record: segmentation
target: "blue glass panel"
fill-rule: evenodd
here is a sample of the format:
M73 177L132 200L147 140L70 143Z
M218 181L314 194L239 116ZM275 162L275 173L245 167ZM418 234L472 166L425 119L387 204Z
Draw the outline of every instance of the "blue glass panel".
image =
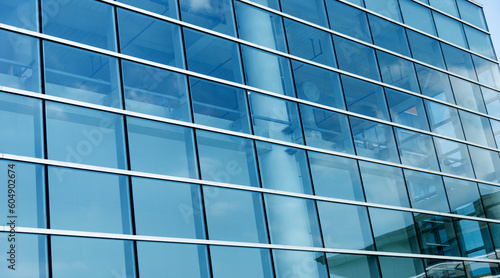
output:
M127 177L102 173L68 169L49 167L48 175L49 179L50 217L50 227L55 229L130 234L132 233L132 226L131 222L129 186ZM63 176L59 175L65 170L67 174Z
M368 208L371 220L374 237L377 251L397 252L406 253L420 253L413 220L412 214L408 212L390 210L374 208Z
M88 51L49 42L44 42L45 90L46 94L117 108L121 108L122 104L119 79L118 59Z
M406 35L405 28L389 21L373 15L369 14L368 17L370 24L370 28L373 38L374 44L392 51L408 56L410 56L410 52Z
M442 172L455 175L459 175L471 178L474 178L474 175L469 155L467 148L467 145L444 139L434 137L434 140L439 163L441 168Z
M0 128L3 132L0 132L0 153L13 154L42 158L44 153L43 148L44 137L42 132L42 102L41 100L4 93L0 93Z
M299 149L257 141L256 144L257 151L262 183L262 187L267 188L307 194L312 194L311 181L309 173L306 154L305 150ZM280 171L276 171L276 165L280 165Z
M256 93L249 93L250 106L254 130L254 134L259 136L296 143L303 144L303 139L297 104L293 102Z
M333 37L335 49L335 53L337 54L337 58L339 69L343 70L369 78L380 81L380 77L374 49L370 47L363 45L357 43L334 35Z
M496 145L489 119L485 117L475 114L461 110L459 110L459 114L461 118L461 120L465 135L467 141L492 148L496 148Z
M56 278L71 277L79 278L108 276L109 277L124 277L129 278L136 277L133 242L120 240L87 238L60 236L51 236L51 249L52 277Z
M132 118L127 118L127 124L131 165L132 170L152 173L194 178L198 176L194 152L193 133L191 129L183 127L140 119Z
M241 242L268 243L267 231L263 208L261 193L207 186L203 186L204 203L206 214L208 234L209 239L216 240L236 241Z
M177 9L178 9L176 0L117 0L123 3L127 4L159 14L177 19L178 17L178 13Z
M401 168L393 167L379 164L360 161L359 165L367 202L374 203L404 207L409 207L410 205L403 175Z
M326 257L329 273L331 278L355 277L364 278L380 278L380 273L379 268L377 262L377 257L373 256L343 254L327 253Z
M287 52L285 35L281 16L266 11L237 1L235 3L234 1L239 38L273 49L278 50L283 52Z
M450 207L452 213L463 215L468 215L480 217L484 217L484 213L483 206L479 193L478 186L476 183L464 180L450 178L446 177L443 178Z
M390 278L411 277L426 277L425 273L425 269L423 265L422 259L421 259L394 257L379 256L378 258L380 265L381 272L384 278Z
M455 223L460 246L462 256L467 257L483 257L494 252L495 249L491 238L488 226L486 222L482 222L467 220L459 220L455 222Z
M493 277L496 275L500 274L500 265L498 264L490 263L472 262L464 261L465 265L467 274L467 277L476 278L484 277L485 276L489 276Z
M222 246L210 246L210 254L212 266L212 269L214 277L223 278L231 278L235 277L242 278L274 278L271 260L270 249L247 248Z
M364 0L345 0L348 2L355 4L359 6L364 7Z
M234 36L236 32L234 24L234 17L232 7L232 0L220 0L218 1L179 1L180 5L181 17L183 21L215 31Z
M38 40L27 36L0 30L0 41L3 41L0 45L0 81L3 86L32 91L36 92L40 92L40 64L39 57L40 53Z
M399 149L400 158L403 164L416 167L430 170L439 171L439 167L433 142L432 137L428 135L399 128L395 128L395 131L397 142Z
M361 183L358 166L355 160L342 157L313 152L308 152L311 174L314 187L315 195L336 198L360 201L364 201L365 200Z
M398 2L397 0L365 0L365 4L367 9L371 10L377 13L388 17L394 20L401 22L401 16L399 7Z
M168 181L157 180L132 177L132 187L134 206L135 232L140 235L192 238L205 238L204 218L200 188L198 185Z
M416 71L418 78L421 91L422 94L444 101L454 104L455 102L452 91L448 74L426 67L416 64L415 65Z
M276 249L272 251L277 278L299 277L316 278L321 278L328 277L327 268L325 262L326 258L324 253L283 250Z
M414 214L417 230L420 236L420 243L422 252L426 254L433 255L456 256L460 256L460 252L453 223L451 218L432 215L420 214Z
M333 67L336 67L335 57L333 50L332 39L330 33L284 18L284 22L287 40L290 54L306 59Z
M456 77L450 76L450 79L457 105L480 112L486 113L486 111L480 90L479 86L475 84Z
M241 47L246 83L248 85L280 94L295 97L292 76L289 59L264 51L242 45Z
M122 74L125 97L125 105L126 109L136 112L190 122L191 118L189 103L189 96L187 90L186 77L180 74L157 68L122 60Z
M325 247L330 248L350 249L359 250L374 250L372 235L366 207L348 205L326 202L318 202L317 204ZM342 222L342 226L338 224Z
M74 0L58 1L42 0L42 29L44 33L58 37L106 49L116 51L116 46L114 12L113 6L98 1L84 0Z
M490 86L500 89L500 70L499 65L495 63L475 55L472 55L473 60L477 75L479 82L483 83Z
M459 118L457 109L435 102L427 100L424 100L430 126L432 131L439 134L459 139L464 139L464 135L462 130L461 123Z
M479 187L482 202L484 206L486 217L494 219L500 220L500 187L494 185L482 184L480 182ZM497 228L500 228L500 225L496 225ZM495 234L492 228L492 234L495 235ZM500 238L500 234L498 234Z
M356 151L358 155L367 157L396 163L400 163L394 136L393 131L391 126L353 117L350 117L351 128L353 135Z
M266 6L273 9L278 10L280 9L279 6L278 0L255 0L251 2L260 4L264 6Z
M143 278L172 277L207 278L211 277L206 246L191 244L182 244L153 242L137 242L137 252L139 275Z
M118 8L118 18L120 45L120 51L125 54L159 63L184 68L184 61L180 33L180 27L176 25L150 17Z
M324 2L321 0L312 0L308 1L298 0L280 0L282 11L286 13L311 22L320 25L324 27L328 27L328 23L327 21Z
M500 118L500 92L484 87L481 87L481 90L488 114L497 118Z
M497 120L490 119L490 123L494 134L497 147L500 147L500 121L495 121Z
M323 247L316 211L315 200L297 198L270 194L264 196L271 243L276 244L303 246Z
M419 92L419 88L413 63L411 61L377 50L377 55L381 74L383 82L392 85L408 90L415 92Z
M500 156L498 152L471 146L469 147L470 154L474 168L474 171L476 175L476 178L487 181L491 182L500 183Z
M341 2L335 1L324 1L326 2L329 18L331 29L361 40L371 43L372 41L370 34L370 31L367 19L366 12L363 11Z
M413 31L408 29L407 33L410 46L413 58L418 60L440 68L445 69L445 65L439 41L432 38ZM416 66L423 67L418 65Z
M238 49L238 45L234 42L185 28L183 30L188 69L197 72L219 78L225 79L231 81L242 83L242 77L239 50Z
M466 278L465 268L462 261L448 261L432 259L424 259L426 267L428 277L447 277L462 278Z
M383 87L372 83L351 77L345 75L341 75L342 84L344 89L344 93L348 110L360 114L385 120L390 120L390 119L384 92Z
M4 251L0 253L0 276L12 278L22 278L31 277L46 278L50 277L49 272L47 242L47 235L37 235L20 233L16 233L15 237L17 243L14 248L16 253L15 263L11 261L9 251L11 253L9 239L12 239L9 232L0 232L0 239ZM12 269L8 267L12 265Z
M385 88L387 100L392 121L393 122L423 130L429 130L429 125L426 116L422 98L414 96L391 89Z
M459 17L458 10L454 0L429 0L429 4L434 7L444 12L456 17Z
M346 115L333 112L300 104L301 117L304 130L306 145L331 150L354 154L354 147L349 128L348 120Z
M254 146L251 140L243 138L198 130L196 132L199 159L202 179L219 182L260 187L255 158L255 153Z
M122 116L110 113L67 105L49 102L46 103L47 133L47 155L49 159L100 166L124 169L127 167L125 153L123 118ZM67 174L67 168L61 171L60 175Z
M481 31L466 25L464 25L464 29L470 49L471 50L492 59L496 59L496 57L491 40L490 35Z
M345 109L345 103L343 97L342 90L338 73L317 67L296 61L292 61L293 74L298 98L337 108Z
M194 118L194 123L240 132L251 133L250 123L247 103L246 92L241 89L201 79L190 77L189 80L192 102Z
M471 54L447 44L441 43L442 48L446 64L449 71L473 80L477 80L476 73L474 67L472 63Z
M483 12L481 7L477 5L466 0L457 0L458 10L459 8L461 18L466 21L472 24L485 30L487 30L486 23Z
M405 169L404 172L411 203L413 208L429 210L441 212L450 212L443 183L441 176L420 172Z
M430 9L419 4L411 0L399 0L400 5L403 17L404 23L410 26L432 35L436 35L436 29L435 31L434 21Z
M17 1L3 1L0 4L0 22L17 27L34 31L38 31L38 24L39 20L38 15L38 0L19 0Z

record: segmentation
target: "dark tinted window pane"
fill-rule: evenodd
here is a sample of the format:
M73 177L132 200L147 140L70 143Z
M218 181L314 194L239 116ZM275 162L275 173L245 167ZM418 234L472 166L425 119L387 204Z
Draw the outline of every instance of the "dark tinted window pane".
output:
M485 213L488 218L496 219L500 220L500 187L492 185L483 184L479 184L479 187L482 201L485 209Z
M401 54L408 56L410 56L410 52L409 50L408 43L405 31L405 28L401 26L376 16L369 14L368 17L370 24L370 29L372 33L374 44Z
M398 252L409 253L420 253L417 240L412 214L408 212L396 211L382 209L370 208L367 210L369 210L375 242L378 251Z
M232 7L232 0L221 0L219 1L179 1L180 5L181 17L183 21L212 30L234 36L235 34L234 17Z
M433 255L456 256L460 256L460 252L453 223L451 218L449 218L438 216L422 214L415 214L415 220L420 238L421 249L423 253Z
M456 228L460 246L461 251L463 256L468 257L482 257L487 255L495 251L490 235L489 229L487 223L469 220L460 220L456 222Z
M270 249L247 248L220 246L210 246L210 255L214 277L227 278L239 277L240 278L270 278L274 277L272 267Z
M327 6L331 29L356 38L370 43L372 42L366 14L366 12L360 10L343 3L336 1L325 1Z
M341 75L342 84L344 89L344 93L348 110L360 114L385 120L390 120L383 89L381 86L345 75Z

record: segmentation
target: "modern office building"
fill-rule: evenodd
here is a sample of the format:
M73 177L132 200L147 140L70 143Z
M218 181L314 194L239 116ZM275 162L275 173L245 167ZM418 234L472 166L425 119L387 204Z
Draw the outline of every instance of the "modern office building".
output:
M480 4L467 0L7 0L0 0L0 212L0 277L92 278L97 277L255 278L376 277L391 278L424 277L500 277L500 71Z

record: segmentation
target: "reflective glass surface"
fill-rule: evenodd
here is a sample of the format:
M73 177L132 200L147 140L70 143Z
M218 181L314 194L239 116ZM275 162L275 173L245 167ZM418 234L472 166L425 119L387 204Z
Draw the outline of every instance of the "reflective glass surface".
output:
M374 44L395 52L402 54L406 56L410 56L410 52L406 35L405 28L401 26L376 16L369 14L368 17L370 24L370 28Z
M397 151L393 130L391 126L378 123L353 117L349 117L356 151L358 155L380 160L399 163L399 158Z
M481 86L481 90L486 107L488 114L494 117L499 118L500 118L500 92L487 88Z
M424 214L415 214L415 220L420 239L421 249L423 253L433 255L456 256L460 256L460 252L452 219L444 217Z
M376 257L372 256L357 255L343 254L327 253L326 258L330 277L335 278L351 277L378 278L380 277L380 273Z
M485 117L461 110L459 112L467 141L481 145L496 148L496 145L489 119Z
M439 41L411 30L408 30L407 32L409 44L411 49L413 58L429 64L440 68L445 69L444 60ZM418 66L423 67L419 65L415 65Z
M487 30L486 24L483 12L481 7L470 2L465 0L457 0L457 3L461 18L466 21L473 24L474 25L483 29L483 30Z
M334 35L333 37L336 55L339 69L343 70L369 78L380 81L380 77L379 73L374 49Z
M210 253L212 269L214 277L227 278L237 277L246 278L274 278L271 260L271 254L269 249L248 248L220 246L210 246Z
M385 90L391 116L392 122L398 123L407 126L412 127L423 130L429 130L429 125L425 113L423 102L421 98L397 91L390 89L385 88Z
M416 71L421 91L422 94L444 101L454 104L455 102L449 78L447 74L430 68L415 64Z
M485 108L479 86L475 84L456 77L450 76L450 79L457 105L466 108L483 113L487 113Z
M317 252L310 252L287 250L273 250L273 256L275 269L277 278L298 277L305 277L309 278L318 277L328 277L327 268L325 262L325 254Z
M448 70L452 72L462 76L473 80L477 80L476 74L472 63L471 54L459 49L449 45L441 43L442 48L446 64Z
M467 48L467 43L463 29L462 24L458 21L442 14L433 11L433 15L436 25L438 36L443 39L454 44L462 47ZM443 0L439 0L440 3Z
M400 5L404 23L410 26L418 29L432 35L436 35L436 31L435 29L434 22L431 11L427 8L411 0L399 0ZM408 33L414 32L409 30L408 30Z
M474 175L470 159L468 150L467 145L444 139L434 137L434 140L440 166L442 172L457 175L474 178Z
M383 82L392 85L411 91L415 92L419 92L418 82L416 78L415 69L412 62L402 58L377 50L378 61Z
M439 169L434 146L431 136L399 128L395 128L395 133L401 161L403 164L416 167L430 170L439 171Z
M475 174L478 179L484 180L492 182L499 183L500 181L500 154L496 151L492 151L473 146L469 146L470 154L474 169Z
M477 53L485 56L492 59L497 59L495 54L490 36L486 33L472 27L464 25L464 29L470 49L471 50Z
M159 14L178 19L178 13L177 8L178 10L177 1L175 0L145 0L147 1L141 0L118 0L121 2L127 4Z
M342 33L361 40L371 43L372 41L370 34L370 31L367 19L366 12L362 11L358 9L338 1L334 1L326 0L326 4L328 12L331 29Z
M0 4L0 22L10 25L34 31L38 31L38 25L39 21L38 16L38 0L20 0L18 1L3 1Z
M179 1L180 7L181 17L183 21L190 23L209 29L226 34L234 36L236 31L235 29L232 1L228 0L222 0L220 1Z
M378 251L413 253L420 253L415 229L412 214L407 212L396 211L374 208L368 208L372 225L373 234L375 239L375 243Z
M425 277L425 269L423 263L421 259L406 258L394 257L383 257L379 257L380 269L383 277L393 278L397 278L402 276L407 277Z
M462 132L461 124L458 117L458 110L454 108L435 102L427 100L424 100L424 102L426 109L431 130L432 131L442 135L451 137L459 139L464 139L463 130Z
M459 15L455 0L429 0L429 4L434 7L450 15L457 17L459 17Z
M404 172L409 194L412 207L415 208L443 212L449 212L450 210L447 201L446 194L441 176L420 172L405 169Z
M401 16L399 8L398 1L396 0L364 0L366 8L371 10L375 12L390 18L396 21L400 21L401 23Z
M8 243L10 232L2 232L0 235L0 241L4 242L5 250L0 256L1 262L0 274L2 277L17 278L33 277L46 278L50 277L49 275L47 235L41 235L19 233L15 235L17 242L21 242L24 244L17 244L16 249L17 255L22 254L22 262L18 258L14 267L14 270L8 267L11 265L10 260L10 254L6 253L11 251L6 247L10 247L10 243Z
M357 113L385 120L389 120L389 115L385 98L384 90L381 86L345 75L341 75L342 83L347 106L347 110Z
M325 5L322 0L312 0L308 1L296 0L280 0L282 11L286 13L311 22L328 28L328 23L326 18Z
M479 82L486 84L486 85L500 89L500 70L499 65L495 63L475 55L472 55L473 60L477 75Z
M469 220L459 220L455 223L462 256L467 257L477 257L484 256L493 252L494 252L494 248L493 244L488 227L487 223Z
M483 206L479 193L478 186L476 183L468 181L445 177L443 178L450 207L452 213L455 213L463 215L469 215L481 217L484 217L484 213Z

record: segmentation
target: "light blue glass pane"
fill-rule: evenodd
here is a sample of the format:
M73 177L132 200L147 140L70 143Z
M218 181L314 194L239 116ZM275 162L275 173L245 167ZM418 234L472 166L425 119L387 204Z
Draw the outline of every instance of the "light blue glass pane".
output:
M390 119L384 92L383 87L372 83L351 77L345 75L341 75L341 78L345 96L347 107L349 111L384 120L390 120Z
M299 117L297 104L294 102L284 100L256 93L249 93L250 106L254 130L254 134L260 136L294 143L303 144L303 139Z
M234 24L234 17L232 7L232 0L220 0L218 1L179 1L180 5L181 17L183 21L218 32L234 36L236 32Z
M405 258L393 257L379 256L378 258L380 265L381 272L384 278L390 278L411 277L426 277L425 273L425 269L423 263L421 259Z
M469 155L467 148L467 145L444 139L434 137L434 140L439 163L441 168L442 172L450 174L463 176L471 178L474 178L474 175Z
M359 165L367 202L374 203L404 207L408 207L410 206L402 170L398 168L379 164L360 161Z
M291 72L289 59L264 51L242 45L241 47L246 83L248 85L280 94L295 97L295 92L293 86L292 74Z
M483 206L479 193L478 186L476 183L464 180L457 179L445 177L443 177L444 182L452 214L453 213L464 215L468 215L480 217L484 217L484 213Z
M132 233L130 206L129 186L127 178L128 177L102 173L53 167L49 167L48 175L49 179L50 217L50 227L55 229L84 231L128 234ZM60 174L65 172L64 177Z
M270 240L272 244L277 244L301 246L323 247L315 204L313 200L290 197L270 194L264 196L270 236Z
M458 10L454 0L429 0L429 4L434 7L446 13L456 17L459 17Z
M374 256L355 255L345 254L341 254L327 253L326 257L329 273L331 278L342 278L346 277L361 278L380 278L380 273L376 257Z
M118 18L120 45L120 51L125 54L163 64L184 68L184 59L182 49L180 30L179 26L147 16L121 9L118 9Z
M280 0L281 6L283 12L307 21L320 25L324 27L328 27L328 23L327 21L324 2L321 0L312 0L308 1L298 0Z
M435 28L434 23L430 9L419 4L411 0L399 0L400 5L403 17L404 23L410 26L432 35L436 35L436 31Z
M388 17L394 20L401 22L401 17L398 2L397 0L365 0L365 4L367 9L371 10L377 13Z
M203 186L204 206L205 206L208 235L209 239L216 240L236 241L241 242L268 243L268 240L261 193L207 186Z
M486 23L483 12L481 7L470 2L466 0L457 0L458 8L459 9L461 18L466 21L473 24L474 25L483 29L483 30L487 30Z
M355 160L342 157L313 152L308 152L309 161L310 165L310 169L314 187L315 195L336 198L359 201L365 201L357 164Z
M132 187L134 206L135 232L140 235L192 238L205 238L204 217L200 190L200 186L184 183L132 177Z
M219 78L225 79L231 81L242 83L242 77L239 50L238 49L238 45L234 42L185 28L183 30L188 69L197 72Z
M40 92L40 62L39 58L40 54L38 40L27 36L0 30L0 41L3 41L0 45L0 81L3 86L32 91L36 92Z
M466 25L464 25L464 29L470 49L471 50L492 59L496 59L496 57L491 40L490 35L481 31Z
M413 58L418 60L440 68L445 69L444 60L439 41L424 35L418 33L408 29L407 33L410 46L412 53ZM416 66L423 67L418 65Z
M132 118L127 118L128 134L131 165L131 170L182 177L196 178L198 176L194 152L193 131L188 128L162 123L140 119Z
M455 230L453 226L453 219L450 218L432 215L420 214L415 213L414 215L418 233L420 236L420 242L422 253L432 255L455 256L460 256L460 249L459 251Z
M435 102L427 100L423 100L425 105L430 126L432 131L439 134L446 136L452 137L458 139L464 139L464 135L462 130L461 123L459 118L457 109Z
M240 132L251 133L250 123L248 109L246 94L245 90L201 79L190 77L189 80L194 119L194 123Z
M399 163L399 158L392 128L391 126L386 125L354 117L350 117L351 128L354 140L356 151L358 155L366 157L390 162Z
M189 104L189 96L187 90L187 82L185 76L177 73L132 62L122 60L122 74L125 97L125 106L127 110L162 117L191 122L191 116Z
M325 253L284 250L275 250L272 252L274 261L276 276L278 278L298 277L305 278L324 278L328 277L327 268L325 264Z
M499 147L500 147L500 121L495 121L497 120L490 119L490 123L493 131L494 137L495 135L496 146Z
M201 177L205 180L243 185L260 187L255 158L255 151L252 141L244 138L197 130L196 133L197 138L198 154L200 159Z
M473 80L477 80L476 72L472 63L471 54L447 44L441 43L442 48L446 64L448 70L452 72L462 76Z
M49 42L44 42L45 90L46 94L117 108L121 108L122 104L119 79L118 59L88 51Z
M492 130L489 119L485 117L475 114L461 110L458 111L460 115L465 135L467 141L492 148L496 148L495 139L493 135Z
M500 220L500 187L494 185L482 184L480 182L479 187L482 201L484 206L486 217L491 219L495 219ZM499 239L500 239L500 233L498 235ZM498 228L500 228L498 224ZM496 233L492 233L493 235Z
M237 1L235 3L234 1L239 38L273 49L278 50L283 52L287 52L285 35L281 16L266 11Z
M74 0L58 1L42 0L42 29L44 33L73 41L114 51L116 50L115 26L114 18L113 6L96 1L86 0Z
M486 113L486 111L480 90L479 86L475 84L456 77L450 76L450 79L453 90L457 104L457 105L480 112Z
M304 130L306 145L341 152L354 154L354 147L349 128L348 120L346 115L333 112L300 104L301 117Z
M421 172L413 171L405 169L404 172L409 194L412 207L414 208L442 212L450 212L443 183L441 176Z
M383 82L392 85L408 90L415 92L419 92L419 88L413 63L411 61L377 50L377 54L380 70L382 77Z
M481 89L488 114L493 116L497 118L500 118L500 92L484 87L481 87Z
M467 276L472 278L489 277L487 276L494 277L494 275L500 274L500 266L499 264L489 263L471 262L465 261Z
M44 153L43 146L44 139L42 131L42 101L37 99L8 94L6 93L0 93L0 128L3 132L0 132L0 153L12 154L42 158Z
M422 98L414 96L394 90L386 88L385 90L391 116L392 122L419 129L424 130L429 130L429 125L426 116Z
M293 75L298 98L337 108L345 109L345 104L342 93L342 89L340 83L339 74L335 72L292 60Z
M467 257L483 257L486 255L491 254L495 250L490 234L487 222L482 222L467 220L457 220L456 223L456 228L460 246L461 250L462 256Z
M417 76L418 76L419 83L422 94L444 101L454 104L455 102L449 79L448 74L426 67L416 64L415 64Z
M462 261L448 261L432 259L424 259L426 267L428 277L447 277L462 278L466 278L465 268Z
M477 178L483 180L491 182L500 183L500 156L498 152L471 146L469 147L470 154L474 168L475 173Z
M373 233L375 238L375 243L378 251L382 251L404 253L420 253L413 220L412 214L408 212L390 210L374 208L368 208L371 220Z
M17 1L3 1L0 4L0 22L17 27L34 31L38 31L38 24L39 20L38 15L38 0L19 0Z
M126 164L123 120L122 116L106 112L49 102L46 105L48 158L56 160L123 169L127 168ZM67 175L67 171L62 171L61 175Z
M15 237L17 244L15 244L15 263L11 260L9 252L11 252L10 243L8 243L9 238L12 240L12 238L8 232L2 232L0 235L0 241L4 250L4 251L0 253L0 277L19 278L35 277L42 278L49 278L49 272L47 242L47 235L37 235L20 233L16 233ZM10 265L13 268L9 268Z
M328 202L318 202L317 204L325 247L330 248L350 249L359 250L374 250L372 235L366 207L355 206Z
M401 26L379 17L369 14L368 17L370 23L370 27L374 43L374 44L392 51L402 54L406 56L410 56L410 52L406 35L405 28Z
M374 49L337 36L333 36L334 43L339 69L343 70L369 78L380 81L380 77Z
M212 265L212 270L215 278L231 278L235 277L242 278L270 278L274 277L272 267L270 249L247 248L222 246L210 246L210 254Z
M177 19L178 17L177 4L177 0L117 0L123 3L127 4L149 11L162 15L170 17Z
M75 277L75 278L98 277L124 277L129 278L136 277L135 271L134 252L133 242L120 240L87 238L59 236L51 236L52 273L54 278Z
M210 278L210 273L207 250L206 246L201 245L189 244L163 243L159 242L137 242L137 251L139 275L143 278L172 277L208 278Z
M399 149L400 158L403 164L429 170L439 171L439 167L433 142L432 137L428 135L399 128L395 128L395 131L397 142Z
M328 0L324 2L326 2L329 18L331 29L350 36L370 43L372 42L370 34L370 31L367 19L366 12L362 11L358 9L343 3L336 1L332 0Z
M290 54L309 60L333 67L336 67L335 57L330 33L287 19L284 19L284 23L285 27L288 45Z
M257 141L256 146L262 183L262 187L267 188L286 191L299 193L312 194L311 181L308 168L306 153L304 150ZM280 170L276 172L276 165L279 165Z
M359 6L364 7L364 0L345 0L348 2L355 4ZM330 0L326 0L328 1Z
M472 55L473 60L479 82L483 83L490 86L500 89L500 70L499 65L495 63L475 55Z

